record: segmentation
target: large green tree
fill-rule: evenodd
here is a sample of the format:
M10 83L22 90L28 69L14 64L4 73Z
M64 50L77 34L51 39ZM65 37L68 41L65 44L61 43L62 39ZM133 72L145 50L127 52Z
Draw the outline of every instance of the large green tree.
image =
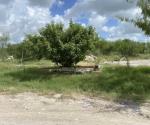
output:
M73 66L79 62L80 61L84 59L87 52L91 50L94 44L98 38L94 28L90 27L84 27L79 24L74 23L71 21L68 28L66 29L65 30L62 24L55 24L53 23L48 25L44 28L40 30L40 35L46 39L48 41L49 45L49 54L48 58L52 60L54 62L63 66L68 67Z
M45 58L49 59L57 64L58 64L65 67L70 67L75 65L80 61L84 59L86 54L91 51L95 44L98 40L98 36L96 33L94 28L90 26L88 27L80 26L82 25L74 23L71 21L68 28L64 28L63 24L59 23L60 24L53 23L46 25L44 28L40 29L39 33L36 35L28 35L24 41L23 44L24 47L22 48L26 48L25 51L27 50L27 52L29 55L29 57L32 56L37 59Z

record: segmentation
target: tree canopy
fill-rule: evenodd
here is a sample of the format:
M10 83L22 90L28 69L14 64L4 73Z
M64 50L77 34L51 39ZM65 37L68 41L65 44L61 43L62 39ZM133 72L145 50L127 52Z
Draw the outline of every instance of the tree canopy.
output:
M117 43L118 48L117 46L118 51L121 55L121 56L126 58L128 68L129 66L129 57L134 55L136 53L136 49L134 48L137 48L133 45L135 45L131 40L126 39L122 40L122 41Z
M129 20L128 18L127 21L131 21L132 22L138 27L143 30L146 35L150 35L150 0L138 0L137 6L140 7L142 16L139 17L135 19ZM132 0L128 0L126 1L130 1Z
M39 33L34 35L27 35L23 43L24 53L29 55L27 56L29 57L34 56L33 58L39 59L44 58L49 59L57 64L67 67L73 66L79 62L79 61L83 60L88 52L94 48L94 44L98 41L98 36L94 28L90 26L88 27L80 26L82 25L74 23L71 21L68 28L64 28L63 24L59 23L58 24L54 23L49 24L39 30Z

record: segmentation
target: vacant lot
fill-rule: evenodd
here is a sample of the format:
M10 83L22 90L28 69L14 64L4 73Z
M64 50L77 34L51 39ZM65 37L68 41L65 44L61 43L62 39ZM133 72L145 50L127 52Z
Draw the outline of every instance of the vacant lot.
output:
M71 125L76 125L80 124L85 125L90 125L92 124L97 125L101 124L106 125L112 124L111 125L150 125L150 105L149 101L150 97L150 67L136 67L127 69L126 67L120 66L103 66L100 72L93 73L87 74L63 74L53 73L49 72L49 62L45 61L43 62L27 62L24 66L20 66L16 64L8 63L0 63L0 124L3 125ZM60 93L62 94L55 94Z

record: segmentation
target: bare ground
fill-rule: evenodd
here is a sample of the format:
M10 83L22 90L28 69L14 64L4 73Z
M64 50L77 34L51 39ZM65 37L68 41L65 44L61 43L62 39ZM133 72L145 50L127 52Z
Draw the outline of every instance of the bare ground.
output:
M123 102L125 103L120 104L109 101L108 101L101 99L96 99L90 98L83 96L69 97L58 94L46 96L42 96L32 93L20 93L22 94L12 95L0 95L0 125L150 125L150 103L146 103L141 106L137 105L133 103Z
M132 60L130 61L130 65L134 67L141 66L150 66L150 59L145 59L147 60ZM106 64L113 64L126 65L126 61L115 61L111 62L103 62Z

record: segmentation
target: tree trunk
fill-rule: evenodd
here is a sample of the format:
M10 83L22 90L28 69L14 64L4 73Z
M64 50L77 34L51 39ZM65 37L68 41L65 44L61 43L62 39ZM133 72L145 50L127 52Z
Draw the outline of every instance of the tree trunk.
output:
M22 49L22 53L21 62L21 66L23 64L24 54Z
M130 66L129 58L127 57L125 57L127 62L127 64L126 62L128 69Z

